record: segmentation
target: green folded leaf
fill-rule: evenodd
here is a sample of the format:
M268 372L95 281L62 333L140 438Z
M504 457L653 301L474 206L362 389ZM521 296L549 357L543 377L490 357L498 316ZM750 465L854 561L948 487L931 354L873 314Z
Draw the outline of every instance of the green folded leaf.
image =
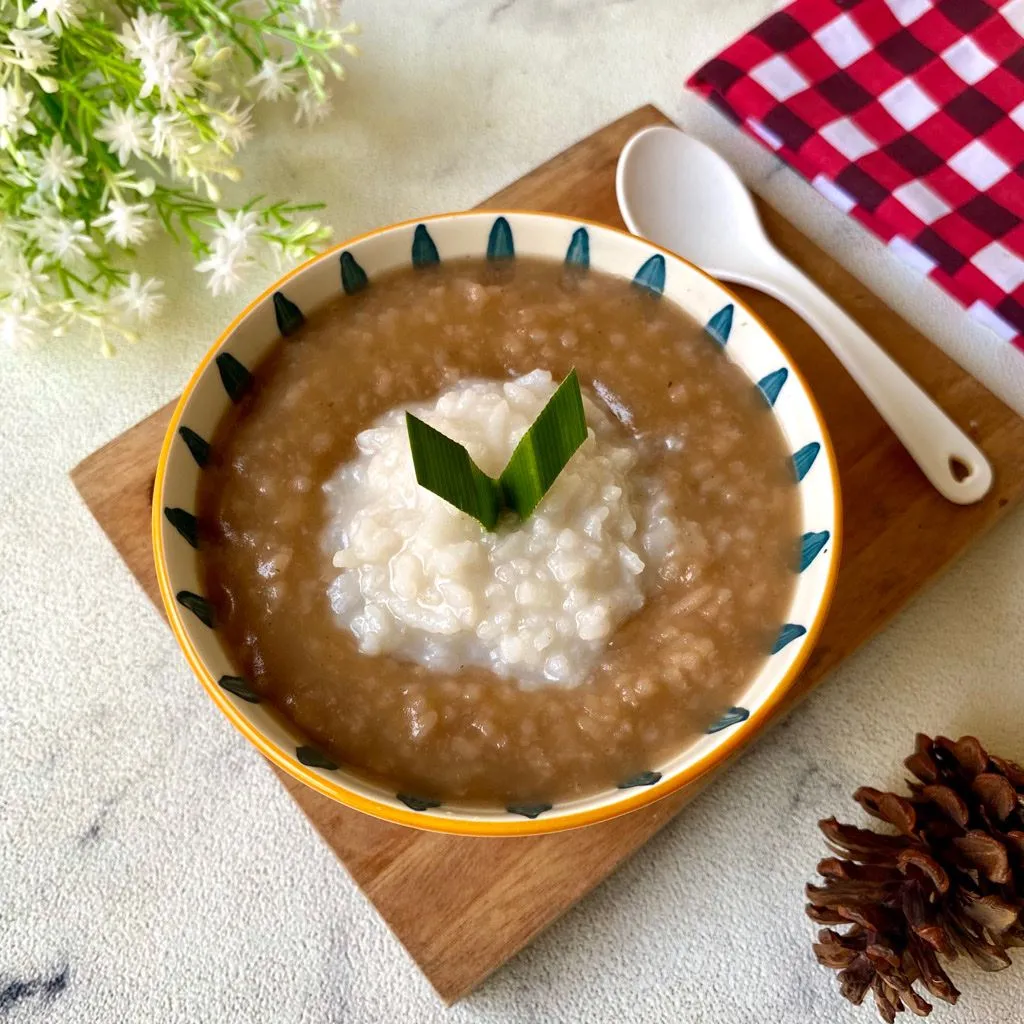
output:
M489 530L494 529L502 506L501 492L497 482L481 471L472 460L466 448L410 413L406 413L406 423L417 481L421 485L480 522Z
M487 529L494 529L500 514L506 508L514 510L523 521L532 513L587 435L583 401L577 374L574 368L554 393L536 420L520 441L499 480L492 479L477 467L465 448L410 413L406 414L408 436L418 483L477 520Z
M499 481L506 506L515 509L523 521L531 514L572 456L588 436L583 403L577 374L574 368L561 384L517 446Z

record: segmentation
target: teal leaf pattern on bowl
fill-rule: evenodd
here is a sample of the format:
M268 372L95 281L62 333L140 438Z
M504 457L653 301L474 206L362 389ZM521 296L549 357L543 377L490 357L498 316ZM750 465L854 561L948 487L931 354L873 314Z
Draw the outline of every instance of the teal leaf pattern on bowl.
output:
M790 643L800 637L806 634L807 630L804 626L792 623L787 623L782 626L770 652L773 655L778 653Z
M237 403L242 399L252 384L253 378L251 373L242 363L229 353L223 352L216 357L216 363L223 386L231 401Z
M798 482L802 481L811 468L820 450L821 446L820 442L811 442L804 446L792 456L793 465L796 476Z
M590 251L589 234L585 228L579 227L573 234L565 258L565 263L585 269L589 269L590 259Z
M341 255L340 260L342 286L345 294L352 295L360 291L368 285L369 280L364 270L348 251L344 251Z
M659 296L663 294L666 280L666 267L664 257L660 254L655 254L645 261L636 273L633 279L633 284L654 294Z
M424 798L414 795L398 792L395 797L412 810L419 812L423 812L441 806L441 802L433 799Z
M254 692L248 685L246 680L242 677L225 675L218 680L218 684L221 688L245 701L249 703L256 704L261 702L259 695Z
M757 385L768 404L773 407L776 402L784 384L788 378L788 369L783 367L767 375L760 380Z
M541 814L552 809L552 804L548 803L538 803L534 804L511 804L507 806L506 810L510 813L522 815L530 819L535 819Z
M737 706L733 706L727 711L707 729L707 734L713 734L735 725L739 724L745 721L749 718L750 714L749 710L745 708Z
M440 263L440 256L437 248L425 225L421 224L415 228L411 251L412 264L416 267L423 267Z
M330 771L334 771L338 769L338 765L317 748L309 745L301 745L296 748L296 756L300 763L309 767L318 768Z
M195 615L201 622L209 628L215 628L215 616L212 604L205 597L183 589L176 594L176 601Z
M277 325L282 336L288 337L297 332L305 322L305 318L300 308L281 292L277 291L273 295L273 303Z
M802 573L808 568L823 548L829 539L830 535L829 531L807 532L801 538L800 544L799 567L798 571Z
M210 453L210 444L196 432L185 426L181 426L178 431L179 435L188 447L195 461L200 468L204 468L208 464Z
M643 771L617 784L617 789L623 789L653 785L662 779L662 773L655 771Z
M498 217L495 221L490 232L486 253L487 259L492 261L513 259L515 255L513 236L510 225L505 217Z
M705 326L705 331L711 339L721 346L725 346L731 334L734 312L734 306L730 303L721 309L712 316Z
M166 519L185 540L194 548L198 549L198 523L196 517L191 513L184 509L176 507L165 507L164 512Z

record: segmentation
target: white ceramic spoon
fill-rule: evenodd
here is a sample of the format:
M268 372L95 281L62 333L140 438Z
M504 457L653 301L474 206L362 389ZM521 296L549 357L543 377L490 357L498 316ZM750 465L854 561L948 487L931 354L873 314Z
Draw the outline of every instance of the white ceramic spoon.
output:
M658 126L642 130L625 145L618 163L616 184L619 208L630 231L674 251L719 280L752 286L784 302L813 327L859 385L936 489L953 503L977 503L990 489L994 474L984 454L939 407L835 302L773 247L764 232L750 195L731 167L709 147L674 128Z

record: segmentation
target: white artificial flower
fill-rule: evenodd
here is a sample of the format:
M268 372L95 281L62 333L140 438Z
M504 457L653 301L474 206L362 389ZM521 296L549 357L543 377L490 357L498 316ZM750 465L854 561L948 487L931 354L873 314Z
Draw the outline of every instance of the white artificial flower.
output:
M2 287L9 296L24 306L35 307L41 305L43 291L49 282L49 276L43 272L47 260L42 256L37 256L31 261L19 253L6 268Z
M8 40L14 51L15 62L30 74L49 67L54 61L54 47L45 37L49 30L45 27L39 26L33 29L25 29L11 28L8 32Z
M130 204L115 196L108 201L106 214L92 221L93 228L105 229L104 236L108 242L112 241L123 248L128 248L144 241L152 229L153 223L149 216L149 206L144 203Z
M276 270L281 273L300 259L302 255L298 247L279 237L272 237L266 241Z
M41 331L45 330L46 324L33 309L23 307L19 301L13 301L0 308L0 344L5 344L11 348L38 344Z
M266 238L267 245L279 270L283 270L308 256L316 248L330 237L332 230L311 219L304 222L298 228Z
M341 4L341 0L301 0L298 5L304 16L307 24L312 28L322 28L335 23Z
M257 96L258 100L274 102L290 95L293 91L299 77L297 70L283 62L265 58L258 73L248 80L246 84L248 88L258 88Z
M37 185L40 193L49 193L56 198L62 189L72 195L77 194L77 183L82 177L81 167L86 164L86 158L78 154L69 146L65 144L60 136L55 134L52 139L49 148L41 149L38 153L30 154L28 158L37 176Z
M218 210L218 219L221 225L214 230L214 246L229 250L241 256L247 255L251 240L260 232L260 218L255 212L238 210L233 214L224 210Z
M197 81L192 69L190 60L175 40L163 46L153 54L139 59L144 75L144 81L139 93L140 98L144 99L151 95L155 89L159 91L161 101L164 106L171 107L179 100L193 95L196 91Z
M199 146L200 142L189 123L180 112L175 111L168 113L158 113L151 120L151 142L153 155L157 157L165 157L173 164L180 164L190 152Z
M140 9L134 18L121 27L120 41L127 54L138 61L142 56L152 54L169 42L173 42L177 38L173 25L164 14L152 14Z
M215 245L208 257L196 264L196 271L210 275L207 285L215 297L233 292L243 281L244 272L252 266L252 261L237 249Z
M149 121L146 115L134 108L123 108L116 105L110 105L100 126L94 133L96 138L107 144L107 148L117 157L121 165L125 166L131 157L140 157L148 154L150 145L149 134Z
M36 128L29 118L32 100L17 84L0 87L0 146L7 147L12 146L17 138L22 134L36 135Z
M85 255L97 252L98 248L83 219L71 220L51 215L44 215L35 219L31 224L32 232L41 248L59 261L62 265L70 267L81 263Z
M279 270L307 256L311 250L327 240L331 235L331 229L311 217L296 225L265 238Z
M330 95L326 94L320 97L311 89L306 88L300 91L297 96L297 108L294 120L298 123L303 122L310 125L317 123L323 120L330 114L332 107Z
M236 152L242 148L252 137L254 129L251 106L239 110L240 99L236 98L228 108L215 110L212 115L214 126L224 141Z
M66 27L78 27L81 23L80 19L84 11L84 5L81 0L37 0L28 8L27 13L29 18L45 20L46 26L52 34L59 36Z
M161 292L161 283L156 279L143 279L139 273L132 272L126 285L114 289L111 296L112 303L121 309L137 326L153 320L163 308L165 297Z
M122 27L120 41L126 53L138 62L145 77L139 95L143 100L158 90L162 104L171 107L177 100L195 94L197 83L191 59L185 51L180 38L167 16L139 11L136 16Z
M48 217L61 217L61 210L52 195L35 191L26 195L22 203L21 215L26 218L18 227L25 233L31 235L34 221ZM25 187L32 187L35 183L29 175L24 183L16 178L16 183L21 184Z
M202 186L213 203L220 203L220 191L212 179L216 176L221 176L235 182L241 180L242 174L241 170L231 164L229 155L213 142L201 142L188 148L173 168L175 175L188 180L197 193Z

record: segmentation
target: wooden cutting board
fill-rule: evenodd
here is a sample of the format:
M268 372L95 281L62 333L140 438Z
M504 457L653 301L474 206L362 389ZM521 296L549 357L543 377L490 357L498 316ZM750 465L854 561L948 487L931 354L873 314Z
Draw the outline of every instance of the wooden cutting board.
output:
M986 451L995 468L995 486L983 503L964 508L947 503L929 486L891 432L816 335L790 311L761 294L743 289L739 292L784 342L814 389L831 432L841 472L846 530L838 590L821 639L779 715L787 713L839 662L877 632L914 594L1016 503L1024 492L1024 422L771 208L759 203L768 232L781 250L831 294L924 385ZM689 788L647 808L609 822L567 833L520 839L456 838L386 824L334 803L278 771L282 782L446 1003L462 997L609 874L697 795L698 787ZM169 404L83 461L71 474L78 491L151 599L160 606L152 561L149 524L155 462L171 409ZM647 106L602 129L481 204L486 207L556 211L622 226L614 198L614 172L619 150L634 131L669 119Z

